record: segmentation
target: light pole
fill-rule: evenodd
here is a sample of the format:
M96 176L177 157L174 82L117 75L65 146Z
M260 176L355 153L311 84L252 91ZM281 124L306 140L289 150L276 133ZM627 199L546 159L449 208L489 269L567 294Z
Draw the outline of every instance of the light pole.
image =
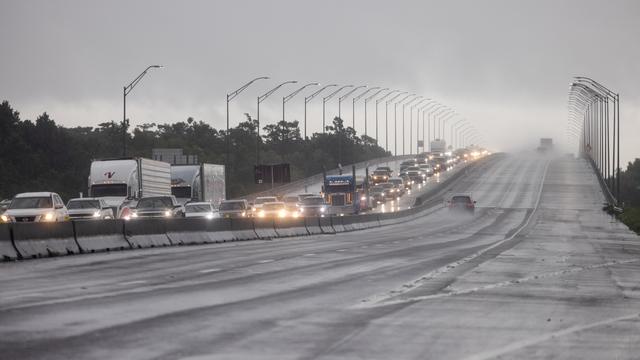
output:
M383 91L390 90L387 88L382 88L364 100L364 118L365 136L368 136L367 127L367 104L369 101L377 96ZM378 115L377 100L376 102L376 107L375 111L376 117L376 144L377 142L377 135L378 137L377 128L378 130L377 121L377 113ZM386 96L389 94L385 95Z
M294 97L306 88L312 86L316 86L320 84L317 82L313 82L305 85L296 90L288 95L283 97L282 104L282 113L283 123L285 120L285 104Z
M383 101L391 95L395 93L399 92L399 90L391 90L385 95L381 98L377 99L375 103L375 110L376 138L376 143L377 145L379 141L378 138L378 107L379 103ZM387 151L386 148L385 151Z
M400 100L394 103L394 128L395 126L394 133L394 156L398 156L397 149L397 132L398 128L397 117L397 107L399 103L402 103L410 97L416 96L416 94L409 94L405 96Z
M412 123L413 109L418 107L423 103L430 99L427 99L421 96L421 100L416 103L411 105L410 110L410 121L409 130L410 140L409 153L412 154L413 152L412 147L413 149L413 140ZM417 143L419 140L419 111L417 111L417 118L416 125L417 123L416 134L416 155L418 152L418 148Z
M465 127L468 123L466 123L464 118L452 125L452 140L454 149L456 149L460 148L460 145L458 139L459 131Z
M390 99L385 102L385 139L386 137L385 144L385 151L388 151L388 105L391 103L400 96L409 93L405 91L406 92L400 92ZM395 115L395 110L394 113Z
M435 120L433 123L433 128L431 125L431 120L433 119L433 115L438 112L445 107L445 106L437 102L435 102L435 103L428 106L425 110L427 114L427 129L428 141L430 144L433 134L433 139L435 139Z
M304 108L304 137L306 141L307 139L307 105L309 102L323 91L328 88L338 86L337 84L331 84L325 86L313 93L309 96L305 97ZM323 110L323 115L324 113L324 108ZM323 132L324 134L324 130L323 128Z
M352 99L352 126L355 132L355 106L356 102L370 92L381 88L379 87L371 87L373 88L369 88L360 94L356 96ZM365 129L364 133L366 137L366 101L365 103L364 115L365 121Z
M230 170L230 163L229 159L230 155L230 147L229 126L230 128L229 119L229 103L243 91L256 81L261 80L269 79L269 77L264 76L262 77L257 77L248 82L241 87L236 90L231 92L226 95L226 121L225 144L225 180L228 184L228 178ZM228 198L228 187L224 187L227 194L225 194L225 198Z
M338 117L342 119L341 114L341 104L343 100L344 100L351 95L351 94L360 89L368 87L366 85L362 85L360 86L355 87L349 91L344 95L339 97L338 100ZM355 119L353 119L353 126L355 129Z
M454 132L454 128L464 121L464 119L460 119L450 125L450 137L452 149L455 150L455 145Z
M423 105L419 109L418 111L422 114L423 136L422 135L423 143L423 152L427 152L427 137L429 134L428 123L425 123L425 116L427 109L438 103L431 99L426 99L427 103Z
M441 140L444 140L444 136L442 127L442 121L443 117L449 116L450 114L455 113L452 109L451 109L447 107L446 108L440 111L436 114L434 115L434 119L437 120L438 127L437 132L438 135Z
M259 136L260 130L260 104L281 87L287 84L293 84L298 82L293 80L291 81L287 81L280 84L263 94L257 97L257 114L256 119L257 123L256 136L256 165L260 165L260 134Z
M405 110L407 105L410 105L415 101L419 99L423 98L423 96L419 95L412 98L412 99L407 102L402 104L402 151L403 157L405 154L405 137L406 133L405 126ZM409 128L411 134L411 125Z
M123 128L123 157L126 157L126 143L127 133L128 121L126 117L126 97L133 89L142 79L147 73L151 69L158 68L162 68L162 65L150 65L141 73L128 85L123 87L123 120L122 124Z
M446 124L448 120L449 120L458 114L454 111L455 112L449 113L441 118L442 122L441 131L441 136L446 142L446 136L445 138L446 132Z
M338 93L343 89L352 87L355 85L346 85L341 87L332 93L322 99L323 101L323 112L322 110L323 116L323 135L325 132L326 123L325 119L326 119L325 115L326 103Z

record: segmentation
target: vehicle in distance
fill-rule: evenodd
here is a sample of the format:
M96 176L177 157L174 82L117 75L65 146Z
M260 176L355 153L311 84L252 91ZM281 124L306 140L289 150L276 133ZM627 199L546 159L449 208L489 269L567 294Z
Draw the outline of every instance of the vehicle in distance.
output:
M420 170L422 171L425 177L430 177L434 175L434 171L432 166L429 164L425 163L419 165Z
M184 217L184 207L178 203L176 199L172 194L168 196L160 196L144 197L138 201L137 205L132 210L130 217L133 218L165 218Z
M262 197L256 197L253 204L252 209L253 215L256 216L256 215L263 206L264 204L272 202L278 202L278 201L277 197L273 196L266 196Z
M14 222L56 222L65 221L69 219L67 208L58 194L51 192L30 192L16 195L13 199L6 212L0 216L0 220L5 223Z
M423 173L421 169L418 167L411 167L407 169L407 174L411 180L415 184L422 184L424 181Z
M210 202L192 202L184 205L184 218L202 218L211 219L219 217L218 211L216 210Z
M223 200L220 204L219 209L218 209L220 217L229 218L248 217L250 208L248 202L245 200Z
M400 170L401 172L407 168L410 167L416 166L417 162L414 160L404 160L400 165Z
M113 209L107 205L103 199L97 198L76 198L68 201L67 206L68 213L71 220L82 219L102 220L107 219L114 219Z
M171 192L176 198L179 203L184 204L188 202L209 202L213 204L219 204L225 197L225 172L224 165L208 164L205 163L197 165L171 165Z
M316 216L323 217L327 210L327 205L323 197L319 196L311 196L303 199L299 204L299 211L300 215L307 217L311 217Z
M373 206L375 207L379 204L381 204L385 203L386 199L385 200L384 188L380 185L375 185L369 189L369 195L373 202Z
M388 182L392 184L394 184L396 190L397 196L403 196L405 193L405 187L404 180L401 178L390 178Z
M298 197L296 196L284 196L282 200L285 204L287 211L291 213L291 212L298 211Z
M285 218L289 216L293 216L294 217L298 216L298 212L289 213L286 208L286 203L278 201L276 202L270 202L264 203L257 213L257 217L262 218Z
M412 181L408 175L406 174L402 174L400 177L403 181L405 189L407 190L411 190L412 188Z
M306 198L309 197L318 196L320 195L309 193L302 193L304 194L299 194L297 195L298 199L298 202L300 202Z
M450 211L463 211L471 213L474 213L476 201L472 199L471 194L454 194L448 202L448 207Z
M388 166L380 166L376 168L376 171L380 170L385 171L386 171L389 177L391 177L393 173L393 170Z
M389 171L385 170L376 169L371 176L372 180L372 183L375 185L381 183L387 182L389 178Z
M396 186L392 183L387 182L387 183L378 184L383 188L384 194L384 196L386 200L394 200L399 197L399 195L397 191Z

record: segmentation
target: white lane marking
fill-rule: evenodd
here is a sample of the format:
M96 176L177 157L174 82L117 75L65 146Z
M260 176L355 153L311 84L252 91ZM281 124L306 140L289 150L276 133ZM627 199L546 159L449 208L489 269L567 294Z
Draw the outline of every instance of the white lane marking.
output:
M343 252L347 250L348 249L337 249L336 252Z
M314 256L317 254L313 253L309 253L307 254L302 255L304 256Z
M2 300L8 300L21 298L32 297L36 297L45 295L42 293L31 293L29 294L23 294L11 296L4 296L3 295Z
M365 307L384 306L391 299L410 291L439 276L482 255L488 251L497 247L513 239L523 230L527 227L537 211L541 200L544 184L550 163L548 160L542 175L540 185L538 190L537 199L533 209L523 225L516 230L511 236L502 240L498 241L487 247L479 251L460 260L448 264L430 272L419 278L403 285L396 289L383 294L378 294L362 300L356 307Z
M273 259L264 259L266 260L262 260L258 261L259 264L263 264L272 262L276 261Z
M627 315L603 320L596 322L586 324L576 325L557 331L549 333L539 336L524 340L515 342L501 348L492 350L482 353L475 354L468 357L465 359L474 360L478 360L493 359L509 353L515 351L563 336L587 330L606 325L612 324L616 322L631 320L640 320L640 314L636 313L636 314Z
M119 285L124 285L122 286L131 285L146 283L148 282L145 280L135 280L137 281L132 281L119 283Z
M213 269L208 269L200 270L199 273L203 273L203 274L215 272L221 271L223 269L215 268L211 268Z

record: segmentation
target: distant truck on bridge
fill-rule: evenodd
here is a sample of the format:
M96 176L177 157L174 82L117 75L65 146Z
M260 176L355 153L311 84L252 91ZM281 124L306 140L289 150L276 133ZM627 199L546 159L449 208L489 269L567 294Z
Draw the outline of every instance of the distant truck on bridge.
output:
M540 141L540 145L537 150L540 152L547 152L553 150L553 142L552 138L541 138Z
M192 165L171 165L171 192L176 198L181 205L191 201L206 202L219 206L220 202L225 199L225 172L224 165L209 164L204 163Z
M330 215L351 214L355 214L359 213L360 207L360 197L356 191L356 180L353 175L328 175L324 177L323 190L323 194L326 203L330 205L328 209Z
M445 153L447 150L446 145L446 141L443 139L435 139L430 142L430 152L433 153Z

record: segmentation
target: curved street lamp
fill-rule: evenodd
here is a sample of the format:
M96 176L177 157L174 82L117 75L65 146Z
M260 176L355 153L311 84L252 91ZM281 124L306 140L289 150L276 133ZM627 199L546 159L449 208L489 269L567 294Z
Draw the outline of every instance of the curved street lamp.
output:
M360 94L356 96L352 99L352 127L355 131L355 106L356 102L370 92L381 88L379 87L371 87L373 88L369 88ZM364 108L365 116L365 136L366 134L366 102L365 105L365 110Z
M364 99L364 118L365 136L368 136L367 129L367 104L369 101L377 96L383 91L389 90L389 88L382 88L370 96ZM376 144L377 142L377 135L378 137L377 131L378 127L377 126L377 115L378 111L377 106L377 102L376 104Z
M126 157L126 146L127 130L129 122L126 116L126 97L133 89L142 79L147 73L150 69L159 68L163 68L163 65L150 65L141 73L128 85L123 87L123 119L122 123L123 129L123 157Z
M385 102L385 139L386 137L385 144L385 151L388 151L388 105L391 103L400 96L409 93L405 91L404 92L400 92L390 99L386 101ZM394 111L394 118L395 116L395 109Z
M326 103L338 93L342 90L346 88L354 87L354 85L346 85L341 87L332 93L325 97L323 97L323 112L322 110L323 116L323 128L322 130L324 135L326 124L325 119L326 119L325 115Z
M257 97L257 114L256 119L257 123L256 136L256 165L260 165L260 108L260 104L276 91L283 86L287 84L294 84L298 82L294 80L286 81L278 85L272 89L261 95Z
M360 85L362 86L357 86L352 89L345 94L339 97L338 100L338 117L342 119L341 114L341 104L343 100L344 100L356 91L360 89L368 87L365 85ZM353 121L355 125L355 120L353 120Z

